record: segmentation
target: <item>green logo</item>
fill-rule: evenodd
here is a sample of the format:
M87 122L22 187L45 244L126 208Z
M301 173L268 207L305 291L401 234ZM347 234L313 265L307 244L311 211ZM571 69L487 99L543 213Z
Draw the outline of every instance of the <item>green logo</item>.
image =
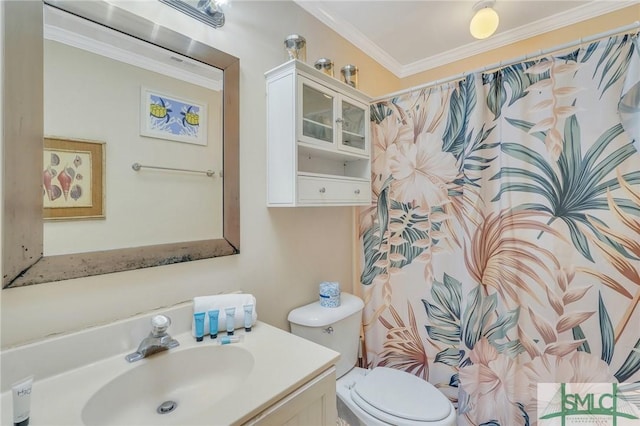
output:
M620 389L618 383L602 383L584 384L566 383L554 384L547 384L538 385L538 417L540 426L558 425L563 426L573 425L622 426L629 424L639 424L635 422L631 423L629 421L639 420L638 409L630 402L634 398L628 398ZM547 401L549 394L553 395L551 399Z

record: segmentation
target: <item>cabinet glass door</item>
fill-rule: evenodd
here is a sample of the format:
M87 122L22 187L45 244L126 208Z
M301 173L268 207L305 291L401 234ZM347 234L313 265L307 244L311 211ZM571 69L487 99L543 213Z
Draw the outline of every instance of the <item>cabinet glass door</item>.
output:
M333 145L334 137L334 96L324 92L312 86L304 81L302 92L302 136L313 139L313 142L325 142Z
M366 110L364 106L359 106L342 99L341 106L342 110L341 133L341 143L340 148L351 151L364 153L367 149L366 144L366 136L365 131L368 124L366 121Z

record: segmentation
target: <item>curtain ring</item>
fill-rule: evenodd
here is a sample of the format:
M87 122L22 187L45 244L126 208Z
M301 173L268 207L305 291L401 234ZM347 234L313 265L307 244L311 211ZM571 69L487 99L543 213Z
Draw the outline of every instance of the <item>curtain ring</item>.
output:
M503 61L500 61L499 63L499 67L496 71L496 79L498 84L500 85L502 84L503 74L503 66L502 68Z

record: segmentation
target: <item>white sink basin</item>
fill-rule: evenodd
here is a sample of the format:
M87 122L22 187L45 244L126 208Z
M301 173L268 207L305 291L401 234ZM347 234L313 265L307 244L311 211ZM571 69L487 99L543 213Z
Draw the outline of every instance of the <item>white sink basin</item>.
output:
M30 426L92 426L104 425L133 426L152 425L156 426L239 425L250 424L270 407L336 363L338 353L259 321L249 333L237 329L236 334L243 337L241 342L220 346L211 338L197 343L191 333L192 303L185 303L161 312L173 318L172 335L181 345L133 363L125 362L125 356L133 350L148 330L149 314L67 335L59 336L0 352L2 394L0 398L0 425L12 425L12 399L11 384L32 374L35 378L31 395ZM173 411L159 415L156 410L165 401L174 401L177 405ZM121 336L134 336L128 341Z
M197 413L224 397L237 391L252 371L254 364L254 356L242 346L226 345L209 345L182 349L178 348L156 354L135 363L133 368L121 374L105 384L94 393L84 406L81 415L83 423L88 426L127 425L148 425L181 424L181 419L193 418ZM161 409L162 414L157 411L165 403Z

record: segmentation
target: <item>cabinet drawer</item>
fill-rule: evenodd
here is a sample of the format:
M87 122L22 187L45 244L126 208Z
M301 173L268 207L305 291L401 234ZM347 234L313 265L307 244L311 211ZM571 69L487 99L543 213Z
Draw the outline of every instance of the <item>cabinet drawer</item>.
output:
M298 177L298 199L300 203L309 203L324 202L341 203L356 202L364 204L368 204L370 197L370 190L369 183L357 181L329 179L306 177Z

